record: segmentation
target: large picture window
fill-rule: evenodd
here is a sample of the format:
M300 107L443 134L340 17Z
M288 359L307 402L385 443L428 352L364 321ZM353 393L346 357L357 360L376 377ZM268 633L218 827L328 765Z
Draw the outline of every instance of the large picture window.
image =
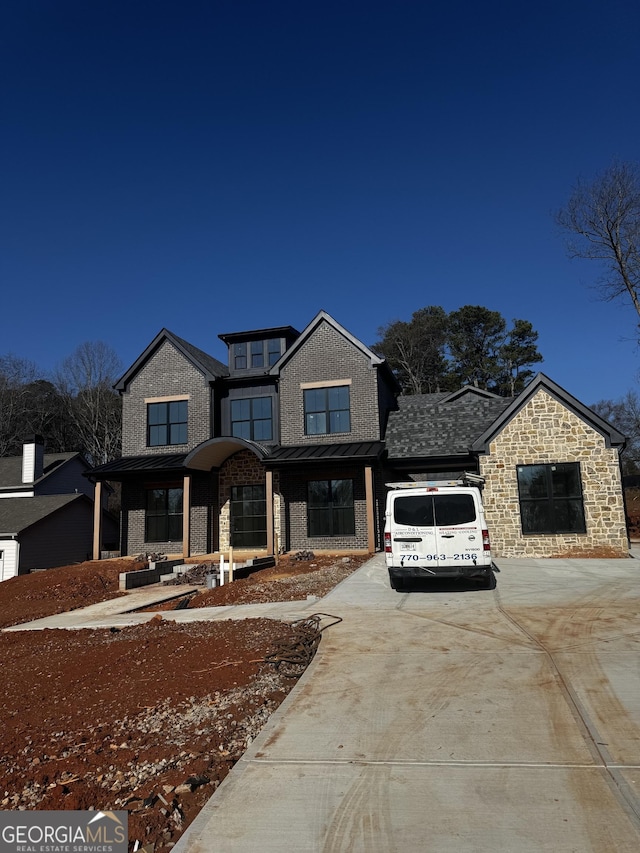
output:
M312 481L308 482L308 536L313 537L334 537L355 534L355 520L353 486L353 479L341 479L340 480Z
M343 386L304 389L305 435L321 435L339 433L347 433L351 431L350 418L350 404L349 385Z
M272 402L270 397L254 398L231 400L231 434L236 437L258 441L272 441Z
M188 400L177 400L168 402L148 403L147 408L147 445L151 447L183 444L187 442Z
M579 462L517 466L517 470L522 528L524 534L584 533L586 530Z
M183 534L183 488L176 487L174 488L151 488L146 491L145 526L145 542L156 542L181 541Z

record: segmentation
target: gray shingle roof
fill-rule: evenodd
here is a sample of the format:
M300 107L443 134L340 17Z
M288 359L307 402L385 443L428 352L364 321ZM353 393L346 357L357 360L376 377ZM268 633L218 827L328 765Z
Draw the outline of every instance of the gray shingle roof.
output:
M229 375L228 367L220 361L214 357L194 346L184 339L172 333L170 333L174 340L180 344L183 348L191 357L194 362L199 363L205 373L213 377L221 377Z
M471 391L452 400L446 400L451 395L443 393L405 396L398 397L399 410L390 413L385 439L390 460L417 457L437 457L467 455L473 443L499 416L512 402L514 398L486 397L475 393Z
M6 457L0 458L0 488L15 488L24 487L22 480L22 455L18 456ZM35 482L40 482L60 467L61 464L79 455L77 452L65 452L67 453L44 454L43 465L43 476Z
M82 494L72 494L20 498L5 498L0 500L0 536L17 534L44 518L61 509L74 501L80 500L87 501L87 497Z

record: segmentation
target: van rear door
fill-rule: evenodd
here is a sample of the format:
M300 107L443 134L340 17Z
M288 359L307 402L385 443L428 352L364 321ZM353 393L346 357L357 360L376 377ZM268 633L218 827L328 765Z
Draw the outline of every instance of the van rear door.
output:
M447 493L441 492L433 496L436 539L438 543L438 560L439 568L459 567L466 561L473 561L473 555L477 560L482 552L482 537L477 520L476 503L471 493Z
M392 549L395 565L397 559L401 568L420 568L430 574L463 574L465 568L482 562L483 546L481 524L477 516L476 500L470 491L441 490L437 488L430 488L420 493L408 492L396 494L393 501L391 524Z

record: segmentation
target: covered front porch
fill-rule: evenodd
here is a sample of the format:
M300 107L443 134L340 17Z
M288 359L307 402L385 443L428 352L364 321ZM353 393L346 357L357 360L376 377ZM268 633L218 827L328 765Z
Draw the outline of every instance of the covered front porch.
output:
M152 551L180 554L184 559L208 553L229 552L273 555L291 548L299 549L375 551L378 537L377 525L378 503L376 476L381 449L379 443L271 448L237 437L220 437L203 442L187 454L150 455L121 458L91 471L96 483L96 501L98 505L103 482L120 481L123 486L121 536L123 553L131 554ZM347 541L322 541L312 538L308 529L307 481L321 478L352 477L354 485L354 529L352 538ZM94 517L93 555L99 560L102 546L101 518Z

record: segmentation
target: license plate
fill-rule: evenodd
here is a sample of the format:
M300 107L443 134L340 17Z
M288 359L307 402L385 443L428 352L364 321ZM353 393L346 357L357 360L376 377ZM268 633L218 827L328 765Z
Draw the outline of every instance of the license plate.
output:
M404 551L415 551L417 547L417 543L413 542L404 542L406 543L401 543L401 550Z

